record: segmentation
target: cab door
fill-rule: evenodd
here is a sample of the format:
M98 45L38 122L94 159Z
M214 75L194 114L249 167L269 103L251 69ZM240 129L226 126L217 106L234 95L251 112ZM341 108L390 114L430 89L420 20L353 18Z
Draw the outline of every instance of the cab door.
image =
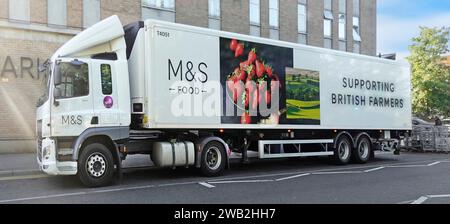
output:
M109 127L120 126L120 113L118 109L119 107L117 85L117 72L115 69L115 61L111 60L100 60L96 59L92 61L93 81L93 95L94 115L93 125L100 127Z
M53 85L51 108L51 134L56 137L61 136L67 137L80 135L85 130L91 126L91 120L94 116L93 112L92 70L90 64L90 59L62 59L64 60L59 60L55 63L54 74L52 77Z

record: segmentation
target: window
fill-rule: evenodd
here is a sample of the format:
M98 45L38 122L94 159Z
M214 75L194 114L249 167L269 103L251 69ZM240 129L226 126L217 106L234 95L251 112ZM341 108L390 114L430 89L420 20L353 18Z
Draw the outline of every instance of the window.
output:
M339 0L339 12L345 14L346 12L346 0Z
M108 64L102 64L101 67L101 75L102 89L102 93L105 95L111 95L112 93L112 81L111 66Z
M307 22L306 9L306 5L302 3L299 3L302 1L299 1L298 8L298 29L299 33L306 33L307 31Z
M298 43L303 44L305 44L306 46L307 42L307 34L305 34L299 33L298 36Z
M307 14L306 5L306 0L298 0L298 43L303 44L307 44L307 17L306 12Z
M339 14L339 27L338 25L339 39L342 40L346 40L346 18L345 14Z
M327 10L331 11L332 9L332 0L324 0L324 9Z
M249 4L250 24L250 35L256 36L260 36L260 0L250 0Z
M50 25L65 26L67 25L67 5L66 0L47 0L47 2L48 8L47 6L48 14L48 24Z
M353 16L359 17L360 15L360 0L353 0Z
M80 65L74 65L71 63L63 62L56 66L56 72L61 78L61 83L55 86L56 96L57 99L85 96L89 94L89 79L88 64L84 63Z
M339 43L339 50L342 51L347 51L347 46L346 41L344 41L340 40Z
M175 22L175 0L142 0L142 20L150 19L154 19L172 22Z
M328 37L331 38L332 36L332 20L326 19L324 19L324 37Z
M220 0L209 0L208 3L209 24L209 28L219 30L221 29L221 21L220 15L221 17L221 11Z
M353 37L354 41L361 42L362 40L360 34L360 30L359 17L353 17Z
M279 0L269 0L269 20L270 32L269 34L271 39L279 39Z
M332 39L328 38L325 38L324 41L324 48L332 49Z
M30 20L30 1L28 0L9 0L9 18L12 20L27 22L31 21Z
M354 53L358 53L359 55L360 51L360 42L354 42L353 47L353 51Z
M83 27L86 28L91 26L100 21L100 0L83 0Z
M269 23L270 27L274 28L278 28L279 26L279 0L270 0L269 3Z
M143 5L147 6L152 7L163 9L175 10L175 0L143 0Z

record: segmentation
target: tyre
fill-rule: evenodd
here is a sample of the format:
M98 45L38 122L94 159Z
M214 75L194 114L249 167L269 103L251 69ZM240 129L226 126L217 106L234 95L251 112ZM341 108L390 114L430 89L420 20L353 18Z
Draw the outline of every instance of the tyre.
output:
M334 162L338 165L344 165L348 164L351 158L352 150L352 145L350 141L347 137L343 136L339 138L335 148L333 158Z
M222 175L223 171L224 171L227 160L225 149L223 145L221 143L217 142L209 142L204 148L201 155L201 173L206 176L211 177L219 176Z
M371 142L367 137L362 137L358 142L356 147L353 151L352 156L354 158L352 158L355 163L363 164L367 163L370 159L372 155L372 151Z
M98 187L105 186L109 185L112 181L114 172L114 162L113 157L109 149L105 146L101 144L97 143L93 143L86 146L82 151L79 157L78 162L78 176L81 182L85 185L89 187Z

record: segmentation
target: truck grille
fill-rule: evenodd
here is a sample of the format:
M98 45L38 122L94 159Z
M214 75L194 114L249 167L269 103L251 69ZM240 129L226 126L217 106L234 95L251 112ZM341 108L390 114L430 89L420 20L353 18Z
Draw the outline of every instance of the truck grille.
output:
M42 120L38 120L36 126L37 124L36 132L37 130L37 156L40 162L42 162Z

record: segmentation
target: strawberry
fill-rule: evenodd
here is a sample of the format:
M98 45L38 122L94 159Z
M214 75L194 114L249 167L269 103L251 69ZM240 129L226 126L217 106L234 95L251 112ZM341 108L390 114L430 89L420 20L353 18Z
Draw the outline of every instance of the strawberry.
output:
M243 56L244 50L244 45L245 44L241 43L237 45L235 53L235 58L237 58L241 56L242 54Z
M241 62L240 65L240 69L242 70L246 70L247 69L249 65L248 61L243 61L245 62Z
M239 80L243 82L245 82L247 78L247 74L245 70L241 70L239 71L238 80Z
M254 65L251 65L247 67L246 72L247 70L248 77L250 80L254 78L252 77L255 77L256 74L255 67Z
M241 124L251 124L251 118L249 113L248 112L244 112L241 117Z
M255 64L256 66L256 74L258 78L260 78L264 75L265 69L265 67L263 63L262 63L258 60L257 59Z
M235 51L238 45L238 43L236 39L233 39L230 44L230 49L233 51Z
M271 66L267 65L266 64L265 70L269 77L269 78L273 78L273 70Z
M231 79L228 79L226 83L227 83L227 88L228 86L229 91L233 91L234 87L235 81Z
M253 64L257 58L256 51L256 49L254 48L249 52L248 59L248 64Z

